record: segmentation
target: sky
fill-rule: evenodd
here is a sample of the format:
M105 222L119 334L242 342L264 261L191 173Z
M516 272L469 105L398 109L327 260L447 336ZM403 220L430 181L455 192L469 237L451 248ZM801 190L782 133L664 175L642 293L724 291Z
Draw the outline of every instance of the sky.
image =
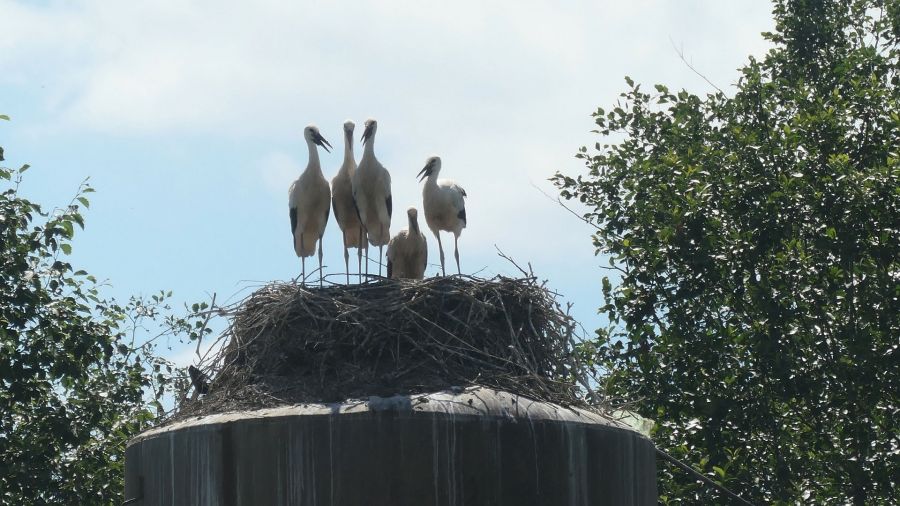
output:
M378 118L376 155L392 174L395 215L392 234L406 226L405 207L421 207L421 187L415 177L430 154L443 157L442 176L454 179L467 190L467 227L458 241L463 272L484 277L518 274L516 267L497 256L497 247L547 281L588 331L607 324L598 311L605 260L594 255L590 228L553 201L555 190L548 180L557 170L573 176L585 171L574 155L579 147L603 140L593 133L592 111L614 106L628 76L647 87L657 83L703 95L714 89L681 60L679 53L713 83L730 94L748 55L762 56L769 47L759 33L773 29L770 3L762 0L500 1L181 1L0 1L0 112L13 120L0 123L0 142L10 167L32 164L20 192L47 207L66 206L85 177L95 189L84 232L78 232L70 262L109 282L108 294L119 298L173 289L175 303L199 301L217 293L217 301L235 301L266 281L293 279L301 270L291 245L286 191L308 163L302 128L313 123L337 149L320 155L325 176L330 180L342 163L341 125L347 118L357 122L357 158L363 153L358 141L365 118ZM324 237L325 273L344 273L339 227L332 219ZM437 242L429 233L429 276L439 272ZM176 347L169 355L182 365L192 361L192 347ZM447 259L452 263L452 240L445 240Z

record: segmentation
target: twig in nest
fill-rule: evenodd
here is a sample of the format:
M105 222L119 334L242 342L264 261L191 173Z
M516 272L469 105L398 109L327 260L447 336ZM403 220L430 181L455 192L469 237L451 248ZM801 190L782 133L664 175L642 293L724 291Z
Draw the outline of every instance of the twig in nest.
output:
M379 395L410 394L476 384L562 405L597 406L599 397L586 378L590 375L575 353L572 336L576 323L559 307L556 294L546 289L530 270L525 270L500 251L525 277L518 279L502 277L487 280L466 276L440 277L420 281L390 280L370 281L361 285L338 285L315 288L293 283L269 283L225 311L232 316L221 347L199 365L213 378L203 402L183 402L176 417L308 402L328 402Z

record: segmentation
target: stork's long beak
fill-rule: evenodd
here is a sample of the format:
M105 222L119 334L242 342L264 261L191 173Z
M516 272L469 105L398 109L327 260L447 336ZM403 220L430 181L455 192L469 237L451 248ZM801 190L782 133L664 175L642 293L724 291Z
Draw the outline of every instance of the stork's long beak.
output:
M373 129L372 124L370 124L365 127L363 134L361 138L363 144L364 144L368 141L372 134Z
M419 182L424 181L424 179L431 175L430 165L426 165L417 175L416 177L419 178Z
M330 153L331 144L320 134L317 133L315 137L314 142Z

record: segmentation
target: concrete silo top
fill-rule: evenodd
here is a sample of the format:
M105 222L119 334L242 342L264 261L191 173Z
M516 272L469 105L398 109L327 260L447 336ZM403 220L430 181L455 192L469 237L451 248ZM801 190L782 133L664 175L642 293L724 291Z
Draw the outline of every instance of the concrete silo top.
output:
M126 451L126 499L145 505L297 505L352 506L373 504L399 506L563 506L649 506L657 503L655 452L651 441L623 424L583 409L563 407L482 386L415 395L401 395L325 404L306 404L196 416L148 431L131 440Z
M434 414L452 417L474 417L513 422L522 421L551 421L598 425L633 431L629 425L598 413L575 407L565 407L547 402L536 401L523 396L479 386L428 393L384 397L372 396L366 399L353 399L340 403L310 403L255 410L236 411L193 417L149 430L135 437L129 444L175 431L208 425L221 424L252 419L269 419L287 417L298 417L357 415L369 413L390 412L400 415L406 414L410 416Z

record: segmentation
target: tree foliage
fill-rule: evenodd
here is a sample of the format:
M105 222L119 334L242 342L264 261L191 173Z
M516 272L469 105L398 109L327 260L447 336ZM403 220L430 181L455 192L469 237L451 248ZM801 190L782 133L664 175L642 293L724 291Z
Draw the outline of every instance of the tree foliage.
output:
M900 317L900 80L900 2L893 0L778 0L774 2L775 32L764 34L774 47L761 59L749 58L731 96L719 91L703 97L658 85L649 93L626 77L629 87L613 110L594 113L598 133L608 139L593 152L579 150L590 174L575 178L558 173L554 179L564 197L578 199L592 208L585 218L597 226L593 240L598 253L608 256L613 274L603 282L604 306L612 324L587 345L608 374L611 391L634 402L638 413L657 420L656 443L749 499L761 502L887 504L896 498L900 467L898 433ZM677 470L661 469L663 503L722 503L722 498Z
M0 384L0 504L120 504L122 500L125 442L158 416L164 396L185 388L183 374L174 374L170 363L156 355L154 340L141 329L160 328L163 336L175 331L197 332L190 320L170 315L166 300L172 293L161 293L148 298L134 297L124 304L102 297L102 283L83 270L76 270L67 260L72 251L72 240L77 230L84 227L82 212L90 203L87 197L93 190L85 183L67 207L48 211L20 195L19 186L28 166L12 169L0 166Z

